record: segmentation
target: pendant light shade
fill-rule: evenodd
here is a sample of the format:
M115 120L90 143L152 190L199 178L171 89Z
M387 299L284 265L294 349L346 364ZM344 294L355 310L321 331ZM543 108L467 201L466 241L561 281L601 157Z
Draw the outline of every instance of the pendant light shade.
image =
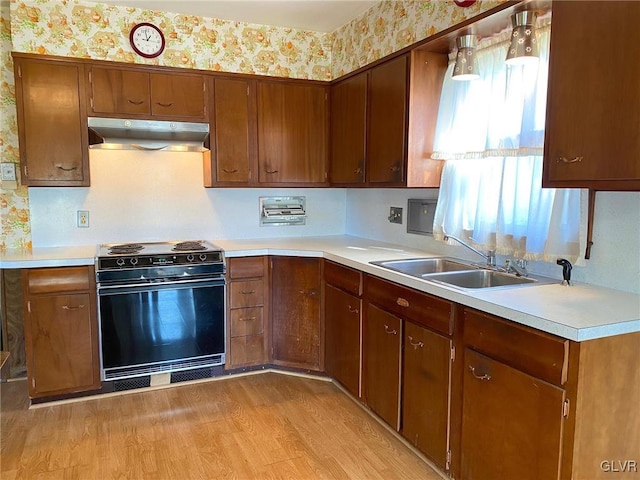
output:
M475 58L476 36L474 35L465 35L456 38L457 53L452 78L456 80L464 81L479 78L477 63Z
M508 51L506 61L507 65L524 65L530 63L538 62L538 44L536 36L535 27L537 12L533 11L523 11L515 14L511 17L513 27Z

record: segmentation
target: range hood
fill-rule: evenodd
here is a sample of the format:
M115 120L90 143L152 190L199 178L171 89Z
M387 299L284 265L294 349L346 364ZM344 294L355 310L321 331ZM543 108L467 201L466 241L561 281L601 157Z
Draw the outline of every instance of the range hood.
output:
M127 150L189 152L204 152L209 150L204 146L209 136L209 124L205 123L179 122L89 117L88 122L90 148L95 149Z

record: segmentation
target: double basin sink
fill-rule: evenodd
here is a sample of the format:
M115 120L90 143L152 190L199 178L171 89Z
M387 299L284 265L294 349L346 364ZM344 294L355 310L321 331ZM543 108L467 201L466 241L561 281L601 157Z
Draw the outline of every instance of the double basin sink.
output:
M555 280L542 277L522 276L486 268L454 258L440 257L436 258L420 258L369 262L375 265L422 279L465 289L477 289L531 285L554 282Z

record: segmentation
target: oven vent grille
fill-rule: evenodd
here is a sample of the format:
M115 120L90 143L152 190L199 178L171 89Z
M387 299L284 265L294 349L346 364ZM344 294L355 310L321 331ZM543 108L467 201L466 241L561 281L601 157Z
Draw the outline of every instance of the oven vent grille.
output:
M141 377L131 378L120 380L114 382L114 391L124 391L129 390L150 387L150 377L148 376Z
M207 368L193 369L176 372L171 373L171 378L170 383L176 383L203 379L210 378L215 376L215 367L209 367Z
M136 377L159 373L165 373L186 370L217 366L225 363L225 354L218 354L204 357L171 361L153 364L124 367L109 369L104 371L104 380L112 380Z

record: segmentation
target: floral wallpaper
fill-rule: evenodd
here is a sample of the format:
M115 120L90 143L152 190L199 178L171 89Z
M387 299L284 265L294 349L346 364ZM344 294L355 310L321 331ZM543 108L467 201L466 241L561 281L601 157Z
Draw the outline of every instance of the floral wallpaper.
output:
M332 61L332 78L337 78L392 53L437 33L504 2L504 0L482 0L467 8L458 7L452 0L417 1L413 0L383 0L360 16L333 32L333 41L331 49Z
M143 9L116 6L79 0L0 0L0 148L2 162L19 163L13 71L11 51L198 69L328 81L341 76L497 5L506 0L480 0L469 8L458 8L452 0L383 0L362 15L331 33L304 31L288 28L252 24ZM0 190L0 251L6 248L31 248L31 242L27 188L19 184L17 189ZM167 44L162 56L150 60L137 56L130 47L128 37L132 24L150 20L163 30Z
M0 158L2 163L15 163L19 174L19 161L18 140L15 101L15 91L13 69L13 64L10 54L12 48L10 22L9 1L4 0L0 2ZM0 189L0 219L1 223L0 246L0 251L9 248L27 249L31 247L28 195L27 187L20 185L14 189L4 188Z

